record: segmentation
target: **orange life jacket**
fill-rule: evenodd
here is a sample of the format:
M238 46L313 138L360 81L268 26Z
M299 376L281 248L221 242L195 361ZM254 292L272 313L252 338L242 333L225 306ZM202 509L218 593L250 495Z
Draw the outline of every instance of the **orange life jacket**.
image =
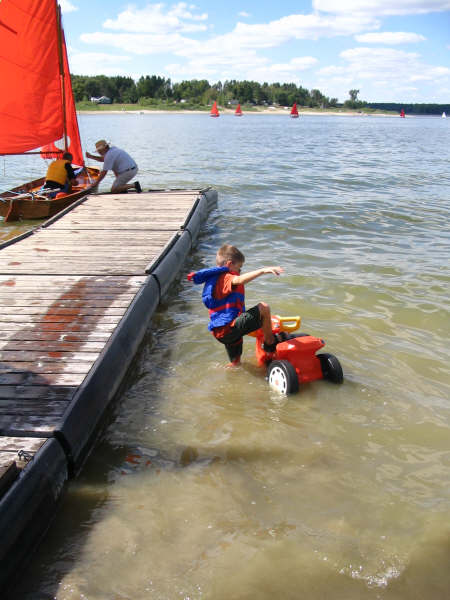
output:
M63 186L67 182L68 176L67 171L65 165L71 161L63 159L59 159L54 161L49 165L46 176L46 180L55 181Z

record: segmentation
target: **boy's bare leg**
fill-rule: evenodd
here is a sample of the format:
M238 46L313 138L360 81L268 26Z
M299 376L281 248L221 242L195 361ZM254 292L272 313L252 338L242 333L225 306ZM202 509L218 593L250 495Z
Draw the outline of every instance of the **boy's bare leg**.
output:
M270 306L266 302L262 302L258 304L262 322L262 329L264 337L264 341L267 345L271 345L275 342L275 338L272 331L272 327Z
M227 368L235 367L240 366L241 362L240 357L238 357L227 364L226 367Z

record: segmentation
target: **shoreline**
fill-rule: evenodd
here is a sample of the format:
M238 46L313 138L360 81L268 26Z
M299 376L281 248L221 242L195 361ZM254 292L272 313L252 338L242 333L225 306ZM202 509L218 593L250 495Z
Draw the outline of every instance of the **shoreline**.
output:
M169 110L137 108L132 110L127 109L97 110L91 110L77 109L78 114L162 114L200 114L209 116L209 111L191 110ZM351 117L381 117L398 118L400 115L385 113L368 113L345 111L339 112L313 111L305 111L299 110L299 117L310 116ZM289 109L264 109L253 111L243 112L243 116L254 115L283 115L290 116ZM234 109L219 109L220 115L234 115ZM410 118L409 115L404 118Z

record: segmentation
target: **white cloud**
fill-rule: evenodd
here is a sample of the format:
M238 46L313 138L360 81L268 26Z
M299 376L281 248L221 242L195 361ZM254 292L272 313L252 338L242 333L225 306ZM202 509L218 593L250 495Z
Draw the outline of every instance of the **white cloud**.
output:
M246 18L250 17L251 15L252 14L245 12L247 11L242 11L238 13L238 17L239 16Z
M450 9L450 0L398 0L394 1L390 0L338 0L313 0L313 9L320 11L335 14L364 14L373 16L396 15L412 15L425 14L433 12L444 12Z
M318 60L313 57L296 57L285 63L268 64L260 66L256 68L252 67L244 73L246 79L256 80L261 82L265 81L270 82L292 82L298 84L301 82L300 73L309 69L317 64Z
M276 46L291 39L303 39L316 40L322 37L332 37L344 35L351 35L367 29L375 29L379 28L379 23L373 19L363 16L356 17L352 15L344 16L326 16L315 14L304 15L300 14L294 14L263 24L247 24L239 22L233 31L222 38L229 38L246 47L271 47Z
M109 20L104 23L104 28L125 31L121 33L97 33L82 34L81 38L84 43L106 44L137 54L153 53L157 51L176 51L175 45L178 41L178 55L187 56L211 52L219 56L224 52L240 49L253 49L274 47L293 39L311 39L316 40L322 37L328 37L352 35L365 31L379 28L379 22L367 16L321 16L316 14L304 15L299 14L287 16L277 20L261 24L246 24L239 21L234 30L229 33L200 41L185 37L180 37L180 33L192 32L197 26L182 22L178 18L183 13L177 4L178 11L162 12L163 4L148 5L142 12L129 8L118 16L117 20ZM163 43L164 35L167 42L166 49Z
M308 69L312 67L318 63L318 59L310 56L306 56L304 57L297 57L290 60L290 65L297 70L304 70Z
M450 10L450 0L338 0L313 0L313 7L315 10L335 14L364 14L374 16L421 14L426 14L434 12L444 12Z
M158 35L130 33L117 33L119 34L97 32L97 33L82 34L80 38L84 43L110 46L137 55L175 53L181 46L186 48L199 45L196 41L182 36L176 33L172 34L158 34Z
M363 43L371 43L389 45L395 45L420 42L426 40L426 38L420 34L403 32L374 32L372 33L367 33L355 36L356 41Z
M238 53L232 57L210 57L206 56L193 58L186 64L174 64L166 65L165 71L173 80L184 79L191 77L220 79L221 80L231 79L274 82L274 81L285 82L301 83L301 74L316 65L318 61L313 57L296 57L285 63L270 64L268 59L257 55L252 50L242 54Z
M417 92L416 83L420 81L423 85L432 85L433 90L436 94L440 93L440 89L449 84L450 80L450 68L439 66L428 65L422 61L420 54L413 52L407 52L390 48L376 48L363 47L344 50L339 56L345 61L345 65L336 65L323 68L318 71L320 89L340 89L339 98L345 98L346 94L342 86L344 81L346 87L350 86L361 90L360 98L370 101L386 101L391 100L402 101L402 94ZM376 88L380 90L374 98Z
M199 23L206 21L208 17L207 13L199 14L194 14L188 7L186 3L178 3L170 8L167 12L164 12L165 4L149 4L145 8L140 10L133 6L128 7L127 9L118 15L116 19L109 19L102 25L107 29L111 29L117 31L121 31L141 33L162 34L173 32L192 32L205 31L207 26Z
M70 1L71 0L59 0L59 3L61 7L61 10L63 14L73 12L78 10L78 7L74 6Z
M84 75L96 75L100 74L109 75L128 75L128 68L121 66L127 64L132 60L130 56L117 55L102 53L98 53L78 52L69 48L68 51L71 72Z

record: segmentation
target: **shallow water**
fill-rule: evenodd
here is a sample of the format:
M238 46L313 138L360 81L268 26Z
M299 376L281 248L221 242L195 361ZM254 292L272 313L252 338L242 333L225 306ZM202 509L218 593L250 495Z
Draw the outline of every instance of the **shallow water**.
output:
M143 188L215 186L219 192L219 204L208 220L179 280L159 308L127 380L112 422L78 478L72 482L46 539L14 591L14 598L103 599L270 599L447 599L450 595L450 487L450 431L448 347L449 329L449 123L439 119L305 117L294 121L285 116L246 115L240 119L230 116L125 114L81 116L80 125L85 148L104 137L125 148L138 160ZM246 340L242 368L225 370L226 352L206 331L207 316L200 300L201 290L184 280L186 272L212 264L216 250L224 241L237 245L246 255L245 270L278 263L286 269L282 277L265 276L247 285L247 307L265 299L277 314L302 316L302 330L326 338L326 349L340 358L346 379L341 387L320 381L304 386L297 395L286 398L271 392L254 358L253 339ZM16 159L5 159L2 189L18 182ZM3 223L0 236L10 235Z

